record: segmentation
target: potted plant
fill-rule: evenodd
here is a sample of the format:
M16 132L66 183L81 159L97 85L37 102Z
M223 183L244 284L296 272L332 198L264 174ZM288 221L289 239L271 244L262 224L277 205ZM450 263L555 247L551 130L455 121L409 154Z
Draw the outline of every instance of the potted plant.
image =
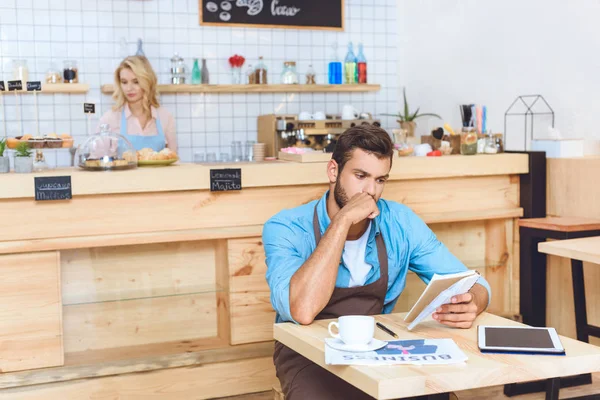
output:
M31 156L31 153L28 142L20 142L17 146L14 160L16 173L31 173L33 169L33 160Z
M0 173L8 173L10 169L9 157L8 156L4 156L4 154L6 147L6 139L0 139Z
M406 96L406 90L404 87L403 92L404 104L404 108L403 113L400 112L396 114L381 114L383 115L396 117L402 129L406 130L407 134L407 137L413 137L416 125L415 119L426 116L432 116L441 119L439 115L431 113L419 113L420 109L418 107L414 113L409 111L409 107Z

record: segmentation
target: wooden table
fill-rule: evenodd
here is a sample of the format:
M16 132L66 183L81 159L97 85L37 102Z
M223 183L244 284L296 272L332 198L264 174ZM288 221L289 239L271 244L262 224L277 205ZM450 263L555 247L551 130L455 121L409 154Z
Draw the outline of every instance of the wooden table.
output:
M483 354L479 352L477 344L477 326L467 330L447 328L432 320L420 323L412 332L406 330L407 323L403 320L405 313L376 316L376 320L380 321L399 335L400 339L421 339L452 338L469 358L468 363L446 366L412 366L408 365L388 366L333 366L325 364L324 353L324 339L329 336L327 326L330 320L317 321L307 327L290 323L274 324L274 338L377 399L389 399L436 394L499 385L558 377L600 371L600 348L561 336L562 343L566 350L566 356L546 356L499 354ZM522 324L487 313L479 316L477 323L481 325L514 326ZM383 340L392 340L382 331L376 328L376 338ZM559 399L557 387L551 398Z

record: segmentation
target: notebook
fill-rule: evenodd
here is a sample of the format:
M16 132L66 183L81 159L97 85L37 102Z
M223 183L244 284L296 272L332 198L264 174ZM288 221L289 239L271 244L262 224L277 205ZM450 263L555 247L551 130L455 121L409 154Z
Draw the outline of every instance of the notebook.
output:
M439 275L435 274L415 304L405 317L405 321L410 323L407 329L411 330L420 322L425 318L429 316L439 307L444 304L450 303L451 298L456 295L467 293L479 278L480 274L473 270L452 274Z

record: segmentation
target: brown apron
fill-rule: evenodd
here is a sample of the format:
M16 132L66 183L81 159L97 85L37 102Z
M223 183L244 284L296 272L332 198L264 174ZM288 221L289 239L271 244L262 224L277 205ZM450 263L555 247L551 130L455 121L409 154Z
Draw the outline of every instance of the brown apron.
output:
M277 375L280 381L286 400L292 400L349 399L353 400L372 399L372 397L294 351L279 342L275 342L274 359ZM376 241L380 270L380 278L373 283L363 286L348 288L335 288L327 305L314 319L331 319L346 315L374 315L382 313L388 284L388 263L386 247L382 237L379 233L376 237ZM317 213L317 207L315 207L313 222L314 232L317 246L321 238L320 229Z

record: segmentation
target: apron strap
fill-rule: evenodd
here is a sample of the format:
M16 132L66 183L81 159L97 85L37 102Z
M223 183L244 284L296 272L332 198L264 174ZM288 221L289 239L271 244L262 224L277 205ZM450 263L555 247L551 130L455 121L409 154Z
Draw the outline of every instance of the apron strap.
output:
M386 246L381 233L377 234L375 239L377 248L378 259L380 267L380 273L381 277L387 277L388 273L388 264L387 251ZM319 243L322 236L320 230L320 225L319 223L317 209L319 203L318 201L314 208L313 221L313 227L316 244L318 246Z

